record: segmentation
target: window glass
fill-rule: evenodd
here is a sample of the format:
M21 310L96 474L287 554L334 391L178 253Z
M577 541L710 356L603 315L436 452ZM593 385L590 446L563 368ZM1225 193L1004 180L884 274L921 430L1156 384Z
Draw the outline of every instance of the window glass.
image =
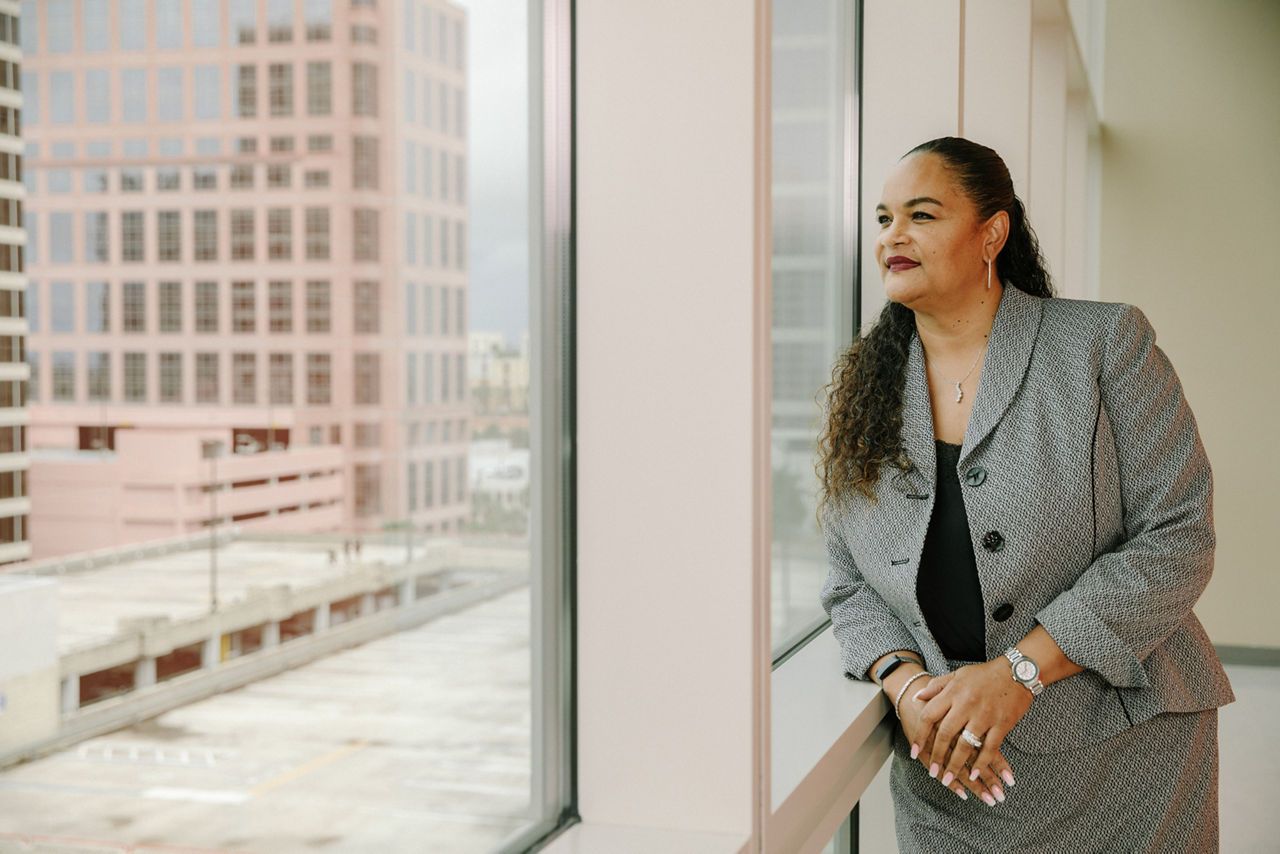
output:
M125 122L145 122L147 118L146 70L138 68L134 69L121 69L122 115Z
M73 72L67 71L54 71L49 73L50 93L50 122L56 124L68 124L75 121L74 93L74 81Z
M52 212L49 216L49 262L57 264L68 264L74 262L73 237L73 214L69 212Z
M82 35L84 50L89 51L105 51L110 49L109 37L110 27L108 0L82 0L83 8L83 24Z
M102 69L85 70L84 78L87 121L93 123L106 123L111 120L110 109L111 105L110 74L108 70Z
M71 0L47 0L44 4L46 10L47 46L49 53L70 53L73 49L73 10Z
M220 0L191 0L191 10L193 47L217 47L220 43L221 24L220 15Z
M87 282L84 289L85 299L85 322L84 331L90 333L104 333L110 331L109 312L109 287L107 282Z
M293 0L266 0L266 5L268 36L270 42L283 43L292 41L293 25Z
M125 50L145 50L148 24L146 4L146 0L117 0L119 16L118 27L120 35L121 48Z
M156 45L158 49L180 49L182 45L183 17L182 13L185 0L154 0L155 6L155 19Z
M38 22L39 3L35 0L24 0L21 4L20 35L20 45L24 55L30 56L38 54L38 34L40 30Z
M181 121L184 115L183 100L183 69L175 67L162 67L157 69L157 118L162 121Z
M333 0L305 0L305 12L307 41L328 41L331 36L333 11Z
M845 221L846 188L857 185L849 164L856 163L856 136L846 135L856 119L853 85L853 26L848 5L834 0L809 0L803 3L775 5L773 20L773 171L772 487L772 639L775 655L780 655L825 617L817 599L827 571L825 547L816 523L815 440L820 412L816 397L829 378L830 367L854 330L854 223Z
M70 333L75 332L75 293L74 283L65 281L55 281L50 284L50 331L56 333Z
M36 125L40 120L40 98L39 75L31 72L21 72L20 78L23 95L23 104L21 114L23 125Z
M216 120L221 118L221 69L215 65L203 65L193 68L194 88L194 113L197 120ZM197 145L198 153L211 153L206 151L200 151Z
M229 42L234 45L248 45L256 42L257 22L257 0L229 0L228 4Z

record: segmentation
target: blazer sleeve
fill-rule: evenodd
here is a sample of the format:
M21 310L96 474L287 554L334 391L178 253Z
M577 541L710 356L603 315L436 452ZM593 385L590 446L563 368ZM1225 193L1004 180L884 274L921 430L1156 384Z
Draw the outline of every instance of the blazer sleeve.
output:
M1149 682L1141 661L1184 622L1211 577L1215 542L1212 515L1212 480L1210 466L1178 378L1164 352L1155 345L1155 331L1139 309L1125 305L1116 312L1105 339L1099 381L1101 404L1111 425L1115 443L1123 521L1123 536L1111 551L1098 555L1076 581L1038 613L1037 618L1071 661L1097 673L1116 687L1146 687Z
M914 651L924 659L917 643L904 624L859 571L836 522L828 518L823 522L830 567L828 576L820 595L822 604L832 621L834 634L840 646L845 676L851 679L870 680L869 669L876 660L893 651L902 650Z

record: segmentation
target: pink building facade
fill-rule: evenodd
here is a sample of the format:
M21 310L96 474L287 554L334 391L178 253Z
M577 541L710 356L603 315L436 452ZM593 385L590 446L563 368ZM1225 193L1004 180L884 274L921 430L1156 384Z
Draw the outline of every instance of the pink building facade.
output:
M340 514L299 498L298 529L373 530L406 520L425 533L454 531L470 513L465 474L470 412L467 390L466 22L464 12L446 2L415 0L53 0L22 4L22 25L29 337L31 448L55 452L110 447L134 427L175 470L175 489L190 488L176 470L189 464L195 434L218 438L225 450L278 449L236 458L247 480L275 469L283 456L310 448L339 451ZM33 475L40 500L71 507L77 479L49 461ZM120 462L114 488L127 489L129 464ZM166 430L186 443L160 441Z

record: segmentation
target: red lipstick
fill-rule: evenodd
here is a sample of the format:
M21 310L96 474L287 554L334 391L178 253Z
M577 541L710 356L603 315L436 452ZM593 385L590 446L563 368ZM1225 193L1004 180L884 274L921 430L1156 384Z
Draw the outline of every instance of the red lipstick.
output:
M902 272L913 268L919 266L919 263L903 256L890 256L885 262L890 271L895 272Z

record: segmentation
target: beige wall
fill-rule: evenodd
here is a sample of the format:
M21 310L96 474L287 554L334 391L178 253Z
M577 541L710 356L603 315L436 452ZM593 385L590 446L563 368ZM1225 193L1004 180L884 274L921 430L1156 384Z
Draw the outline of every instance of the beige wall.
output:
M1101 299L1135 303L1148 314L1183 381L1215 471L1218 546L1217 573L1197 609L1215 643L1280 646L1280 582L1275 535L1280 464L1273 438L1280 416L1275 345L1280 293L1276 248L1280 240L1280 49L1280 5L1270 0L1125 0L1108 3L1103 108L1102 167Z

